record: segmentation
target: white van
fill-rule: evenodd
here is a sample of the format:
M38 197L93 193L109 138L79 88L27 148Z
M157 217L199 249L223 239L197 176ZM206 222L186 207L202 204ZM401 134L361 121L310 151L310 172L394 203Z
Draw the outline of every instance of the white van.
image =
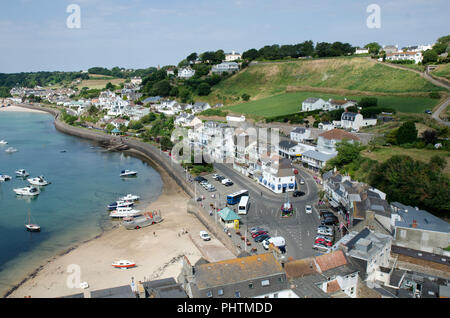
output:
M241 197L238 208L238 214L241 214L246 215L248 212L250 204L248 196L244 196L242 197Z
M268 250L270 243L273 243L274 245L275 246L281 250L282 249L284 250L286 245L285 240L283 237L274 237L263 241L263 245L264 249Z

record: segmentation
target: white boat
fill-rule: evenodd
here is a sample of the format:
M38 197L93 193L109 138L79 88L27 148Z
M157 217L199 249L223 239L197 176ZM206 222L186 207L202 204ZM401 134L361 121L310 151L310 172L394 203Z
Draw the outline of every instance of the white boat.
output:
M29 176L29 173L27 171L23 169L20 169L15 172L17 177L24 177L24 178Z
M136 210L130 207L120 207L110 213L110 217L114 218L118 218L131 217L140 216L141 214L140 210Z
M8 142L4 140L0 140L0 145L4 145L8 144Z
M10 147L6 149L5 152L9 153L13 153L18 151L16 148Z
M45 186L51 183L47 181L46 181L43 176L39 176L39 177L32 178L28 178L27 181L32 185L41 186Z
M119 198L119 201L138 201L140 200L140 196L131 194L127 194L126 196Z
M28 213L28 218L26 222L25 226L28 231L35 232L39 232L41 228L40 226L36 224L32 224L31 221L31 212Z
M7 175L0 175L0 182L3 182L11 180L11 177Z
M110 210L116 210L118 208L127 207L131 207L135 204L134 203L133 201L117 201L115 202L110 204L106 207Z
M116 268L125 268L123 269L131 268L136 266L136 264L137 263L126 260L119 260L121 261L116 261L112 263L112 266Z
M18 195L31 196L35 196L39 194L40 194L40 190L37 188L33 186L26 186L28 187L13 189L13 191Z
M136 176L137 174L137 172L128 170L122 170L120 174L120 177L127 177Z

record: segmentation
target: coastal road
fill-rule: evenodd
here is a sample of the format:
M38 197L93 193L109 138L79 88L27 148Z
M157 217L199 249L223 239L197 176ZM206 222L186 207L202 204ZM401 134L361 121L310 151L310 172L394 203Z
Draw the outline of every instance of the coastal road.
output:
M293 204L295 211L294 215L288 218L281 218L281 205L286 202L286 194L275 194L269 190L259 185L251 179L242 175L227 164L215 164L214 166L217 172L231 179L235 185L231 188L225 188L220 185L216 186L217 190L221 192L221 200L225 205L226 195L241 189L245 189L249 191L250 203L250 208L247 215L242 215L242 226L245 230L255 226L262 227L268 229L271 237L280 236L285 238L287 246L287 257L292 257L295 259L300 259L318 254L312 248L317 228L320 222L318 212L314 207L318 200L318 190L314 179L308 174L299 169L299 177L305 181L305 185L299 185L301 191L305 192L305 196L294 198L292 192L288 193L288 199ZM313 205L313 214L305 214L305 205Z
M440 117L440 114L444 111L446 110L450 103L450 98L447 98L438 108L432 115L432 116L434 119L442 124L450 127L450 122L442 120Z

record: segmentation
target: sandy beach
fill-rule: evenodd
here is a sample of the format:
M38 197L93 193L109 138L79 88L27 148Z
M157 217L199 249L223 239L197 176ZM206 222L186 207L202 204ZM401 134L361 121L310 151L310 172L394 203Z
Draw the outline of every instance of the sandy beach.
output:
M39 110L29 109L13 105L14 106L0 107L0 112L24 112L41 113L46 113L44 112Z
M14 290L6 297L17 298L27 297L38 298L53 298L82 293L83 289L69 287L73 281L73 272L68 270L73 263L80 269L80 282L88 282L90 291L130 284L132 277L137 281L152 280L178 276L181 269L181 259L185 254L193 264L202 256L210 261L219 261L235 257L220 241L213 237L211 241L205 242L200 239L199 232L206 229L195 216L188 214L186 209L189 198L184 192L166 173L156 166L164 183L162 195L158 199L147 207L146 211L159 211L163 219L161 223L137 230L127 230L121 226L105 232L96 238L81 244L50 260L41 266L36 264L37 270L31 274ZM136 262L137 267L126 270L116 269L111 266L111 262L122 259L130 260Z

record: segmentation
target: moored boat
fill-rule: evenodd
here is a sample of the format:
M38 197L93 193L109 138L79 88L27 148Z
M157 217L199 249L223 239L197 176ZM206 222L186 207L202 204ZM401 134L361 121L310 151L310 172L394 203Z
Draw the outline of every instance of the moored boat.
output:
M131 268L136 266L136 263L131 261L125 260L120 260L112 263L112 266L116 268L125 268L123 269Z
M133 217L140 216L141 214L140 210L136 210L129 207L121 207L123 208L118 208L110 213L110 217L115 218Z
M22 188L17 188L12 190L18 195L31 196L35 196L39 194L40 194L40 190L37 188L33 186L29 186Z
M135 171L126 170L122 170L120 174L120 177L132 177L137 176L137 172Z
M127 207L131 207L135 204L133 202L129 201L124 201L120 200L110 204L107 206L108 210L113 211L111 210L116 210L118 208Z
M4 145L8 144L8 142L4 140L0 140L0 145Z
M0 182L10 181L11 179L11 177L7 175L0 175Z
M38 186L45 186L51 183L47 181L46 181L43 176L39 176L39 177L32 178L28 178L27 180L30 184Z
M159 216L157 212L147 212L142 214L142 216L131 218L133 217L125 218L124 217L122 224L126 229L130 230L134 229L138 229L161 222L162 218Z
M140 200L140 196L131 194L127 194L126 196L119 198L119 201L138 201Z
M24 169L20 169L15 172L17 177L24 177L24 178L29 176L29 173Z
M6 149L5 152L9 153L13 153L18 151L16 148L10 147Z

